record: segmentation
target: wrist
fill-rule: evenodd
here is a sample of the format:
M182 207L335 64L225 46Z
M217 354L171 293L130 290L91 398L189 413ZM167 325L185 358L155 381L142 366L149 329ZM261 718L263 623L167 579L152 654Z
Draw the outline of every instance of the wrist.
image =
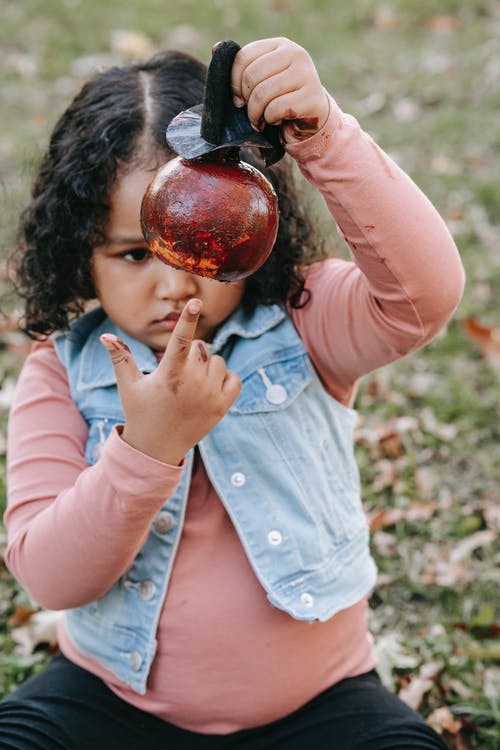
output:
M123 441L136 450L162 463L177 467L181 465L186 454L166 444L158 445L155 441L144 435L136 433L125 425L120 436Z

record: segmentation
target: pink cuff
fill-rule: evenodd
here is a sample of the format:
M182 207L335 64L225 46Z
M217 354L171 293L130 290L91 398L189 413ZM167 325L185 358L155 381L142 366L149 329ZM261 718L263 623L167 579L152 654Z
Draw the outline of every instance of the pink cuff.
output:
M121 439L120 434L124 425L117 425L112 431L106 443L100 460L103 469L122 498L130 496L154 499L160 496L164 498L170 496L174 491L180 479L186 463L185 458L180 466L174 466L166 464L139 451Z

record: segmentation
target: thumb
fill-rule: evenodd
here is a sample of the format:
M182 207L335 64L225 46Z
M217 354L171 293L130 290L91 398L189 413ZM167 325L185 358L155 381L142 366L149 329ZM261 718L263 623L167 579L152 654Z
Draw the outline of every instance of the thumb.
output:
M128 345L114 334L106 333L101 335L100 340L101 344L105 347L109 354L115 373L118 384L137 379L141 374L136 365Z

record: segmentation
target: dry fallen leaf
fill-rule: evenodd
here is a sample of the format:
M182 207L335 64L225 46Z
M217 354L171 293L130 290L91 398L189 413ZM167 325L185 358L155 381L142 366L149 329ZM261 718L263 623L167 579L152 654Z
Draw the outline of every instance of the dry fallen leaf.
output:
M375 459L387 457L392 459L399 458L405 454L404 438L405 434L413 430L417 429L419 425L418 420L413 417L400 417L392 420L381 422L377 421L375 424L359 427L356 431L356 440L359 444L366 445L370 450L371 457Z
M457 695L461 698L465 700L470 700L474 694L473 690L462 681L457 678L448 678L448 687Z
M285 0L273 0L271 6L272 4L272 10L277 13L289 13L290 11L289 3Z
M163 42L165 47L181 49L194 49L208 45L208 40L206 40L203 34L196 26L189 24L181 24L170 28Z
M376 463L376 468L377 474L371 486L374 492L379 492L388 487L392 487L395 483L398 475L396 464L388 459L382 459Z
M500 491L492 497L487 497L479 503L478 507L481 512L487 527L499 533L500 531Z
M430 519L436 510L436 505L428 502L412 500L407 507L401 508L393 508L376 510L368 514L369 524L371 531L378 531L392 526L405 520L414 521L426 521Z
M32 79L38 74L40 65L39 57L31 53L12 52L3 60L7 70L12 71L23 78Z
M377 638L374 647L377 659L377 670L384 685L392 690L394 687L394 680L392 674L393 669L412 669L416 667L418 663L418 658L405 650L401 642L400 636L396 631L391 631L382 635Z
M395 557L398 553L398 545L396 537L394 534L380 530L373 533L372 542L374 547L379 555L390 557ZM391 576L379 574L377 581L377 586L386 585L392 580Z
M428 17L425 23L426 27L436 34L448 34L457 30L460 25L460 21L458 17L447 14L437 14Z
M9 617L8 621L10 628L22 626L29 622L32 617L37 611L36 609L28 608L22 605L18 605L15 609L14 613Z
M457 161L444 154L437 154L432 157L430 164L430 167L433 174L458 176L464 171L462 165Z
M452 440L456 437L458 429L455 424L440 423L437 418L433 409L429 407L424 407L420 413L420 420L422 427L425 432L435 436L442 441L448 442Z
M455 586L458 581L465 582L473 579L473 571L466 563L466 559L475 549L492 544L497 537L496 533L490 529L475 532L464 538L451 549L441 547L435 544L425 544L424 549L424 569L419 577L423 584L451 587Z
M400 690L398 694L401 700L416 711L418 709L425 695L433 686L436 680L443 668L443 662L430 662L422 665L417 675L409 677L408 682Z
M145 58L153 54L156 49L152 41L145 33L140 31L124 30L115 29L110 31L110 45L112 50L129 59Z
M500 328L481 324L473 317L468 317L461 322L466 332L468 337L475 345L496 372L500 373Z
M428 466L422 466L416 468L414 472L414 481L416 490L421 497L431 497L435 488L439 485L439 479L437 475L437 470L434 469Z
M497 537L496 533L490 529L478 531L466 537L455 545L450 555L451 561L456 562L460 561L469 556L471 552L480 547L489 546Z
M422 109L420 103L415 98L409 97L402 97L393 101L392 109L394 117L400 122L408 123L417 121L421 116Z
M427 722L438 734L442 734L444 730L455 735L460 731L462 725L460 721L456 720L450 710L447 706L443 706L434 710L427 718Z
M16 645L15 648L16 653L23 655L31 655L39 644L47 644L51 647L55 647L57 643L56 627L62 613L48 610L41 610L33 614L25 624L12 629L11 636Z

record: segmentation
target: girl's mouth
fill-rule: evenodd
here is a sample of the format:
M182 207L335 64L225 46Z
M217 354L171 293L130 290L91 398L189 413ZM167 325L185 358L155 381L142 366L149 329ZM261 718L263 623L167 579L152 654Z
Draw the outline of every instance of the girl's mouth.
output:
M171 312L167 314L164 318L158 321L162 328L170 332L173 331L180 317L180 313Z

